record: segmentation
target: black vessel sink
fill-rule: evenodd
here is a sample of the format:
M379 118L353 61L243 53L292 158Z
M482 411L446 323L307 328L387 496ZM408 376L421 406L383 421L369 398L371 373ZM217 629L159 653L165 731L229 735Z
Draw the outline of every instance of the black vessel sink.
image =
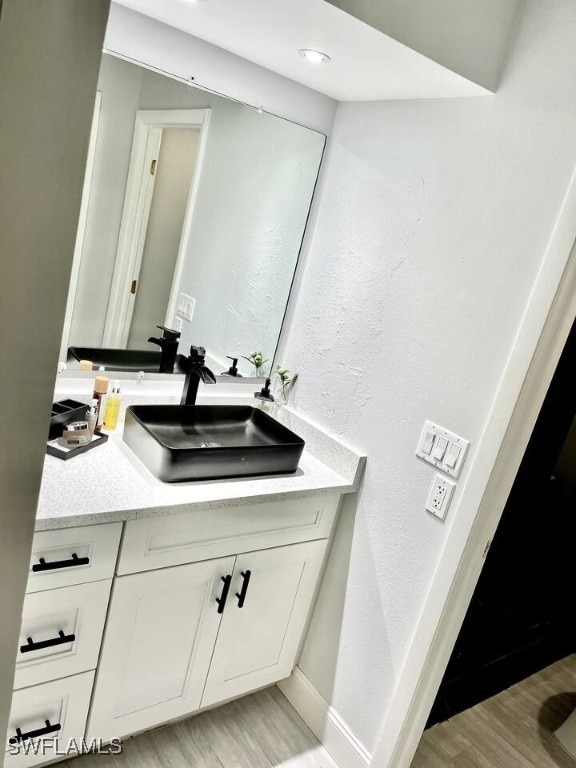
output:
M158 373L160 368L161 352L153 350L139 350L108 348L69 347L68 352L68 360L90 360L96 367L103 366L109 371L141 371Z
M295 473L305 444L303 440L261 410L248 406L203 406L149 405L145 406L132 406L127 409L123 438L126 443L156 477L166 482L222 479L226 478Z

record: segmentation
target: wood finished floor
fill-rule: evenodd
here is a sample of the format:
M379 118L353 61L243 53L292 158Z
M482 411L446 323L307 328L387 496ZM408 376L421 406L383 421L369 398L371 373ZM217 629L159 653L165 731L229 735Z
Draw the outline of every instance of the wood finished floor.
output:
M424 733L411 768L576 768L576 762L564 752L552 733L576 707L576 655L572 655L474 707L428 730Z
M277 688L273 687L171 725L150 731L125 741L123 755L86 755L57 764L63 768L194 768L305 768L338 768L302 720Z

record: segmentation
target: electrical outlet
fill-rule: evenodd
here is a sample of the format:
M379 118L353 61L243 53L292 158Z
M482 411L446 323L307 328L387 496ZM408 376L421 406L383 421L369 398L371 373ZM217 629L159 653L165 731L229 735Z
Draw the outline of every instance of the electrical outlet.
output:
M441 520L445 520L447 511L449 506L454 489L456 484L439 474L436 474L431 487L425 507L428 512Z

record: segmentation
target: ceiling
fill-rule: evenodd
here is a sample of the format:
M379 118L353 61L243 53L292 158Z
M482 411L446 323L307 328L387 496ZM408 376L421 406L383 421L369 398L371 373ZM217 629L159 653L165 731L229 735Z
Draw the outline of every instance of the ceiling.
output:
M353 101L422 98L437 98L480 95L487 93L482 87L455 73L323 0L112 0L119 4L186 32L340 101ZM312 48L326 53L332 58L328 64L311 65L297 54L300 48Z

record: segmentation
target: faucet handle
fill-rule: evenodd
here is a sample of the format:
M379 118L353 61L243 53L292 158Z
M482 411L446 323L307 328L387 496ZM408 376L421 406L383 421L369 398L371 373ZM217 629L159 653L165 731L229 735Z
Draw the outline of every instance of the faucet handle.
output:
M204 347L192 345L190 349L190 359L192 363L197 363L203 365L205 361L206 351Z
M163 331L163 339L170 341L176 340L180 338L182 332L174 330L162 325L156 325L157 328Z

